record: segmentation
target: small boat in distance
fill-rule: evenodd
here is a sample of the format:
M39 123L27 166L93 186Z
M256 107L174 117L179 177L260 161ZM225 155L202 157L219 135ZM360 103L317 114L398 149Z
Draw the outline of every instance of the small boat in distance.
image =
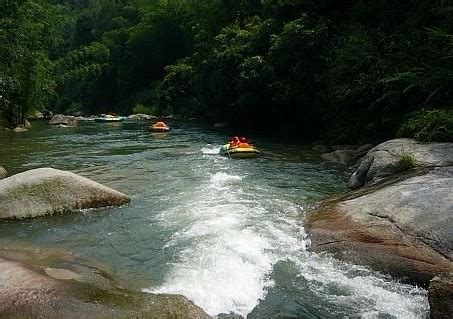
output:
M124 121L124 117L113 115L105 114L101 114L101 115L93 120L96 122L103 123L120 122Z
M169 126L165 123L161 121L160 121L151 125L149 129L153 132L168 132L170 130Z
M240 138L234 137L230 142L222 146L219 151L219 154L232 158L239 159L254 158L260 155L260 152L243 137Z

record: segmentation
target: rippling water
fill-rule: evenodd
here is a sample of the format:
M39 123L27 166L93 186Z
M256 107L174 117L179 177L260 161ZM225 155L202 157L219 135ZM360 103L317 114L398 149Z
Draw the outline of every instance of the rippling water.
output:
M342 191L347 172L337 167L320 162L318 155L305 148L262 140L255 141L264 155L254 160L231 160L217 155L218 148L228 136L186 123L174 123L171 134L146 132L146 123L126 122L112 124L82 123L76 128L54 128L35 122L32 131L20 134L0 133L0 163L11 173L46 166L72 171L131 195L132 203L124 207L85 211L81 214L48 217L16 222L0 222L0 239L30 241L37 245L62 247L105 263L116 273L131 278L143 291L183 294L212 315L233 313L252 318L322 318L360 317L369 318L426 318L428 311L426 290L399 283L365 268L340 262L328 257L307 252L308 241L302 219L306 210L317 201L333 193Z

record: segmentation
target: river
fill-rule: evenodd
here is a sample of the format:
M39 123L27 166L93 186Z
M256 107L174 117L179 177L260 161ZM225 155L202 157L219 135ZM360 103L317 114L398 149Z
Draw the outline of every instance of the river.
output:
M304 230L303 214L318 201L328 196L345 190L344 181L350 173L340 167L321 162L318 155L307 148L258 138L254 141L263 154L260 158L248 160L233 160L217 155L218 148L228 137L224 134L201 127L193 123L174 122L170 133L151 133L146 130L147 122L125 122L121 123L106 123L80 122L76 128L49 127L44 122L34 122L31 131L18 134L0 132L0 162L11 174L38 167L52 167L74 172L131 195L133 201L124 207L90 210L81 213L0 223L0 239L30 242L39 246L60 247L105 264L115 273L127 277L143 290L149 292L182 294L212 315L233 313L252 318L339 318L343 317L382 318L427 318L429 310L426 290L401 283L365 268L340 262L327 256L307 252L309 241Z

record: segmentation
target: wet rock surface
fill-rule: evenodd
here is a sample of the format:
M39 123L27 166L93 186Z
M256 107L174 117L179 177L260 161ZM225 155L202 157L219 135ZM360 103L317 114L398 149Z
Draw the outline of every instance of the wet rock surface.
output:
M49 124L52 125L59 125L76 126L77 124L77 119L73 116L69 116L61 114L56 114L49 120Z
M210 318L204 311L182 296L164 294L160 295L143 293L125 288L121 285L107 272L78 259L71 254L55 250L14 248L4 246L0 251L0 313L2 317L25 318L172 318Z
M318 208L308 213L306 217L306 227L311 243L310 249L317 252L327 252L333 254L336 258L367 266L395 277L428 287L432 318L451 318L452 288L451 274L453 270L453 191L453 143L432 143L422 144L410 139L396 139L382 143L368 151L349 180L349 187L356 190L326 201L320 204ZM401 163L405 158L411 165L402 170Z
M441 318L446 319L450 318L453 314L453 273L446 273L435 277L431 280L429 288L430 315L432 319L439 319Z
M0 180L0 218L16 218L33 217L67 212L79 209L95 208L109 206L115 206L122 205L129 202L130 198L126 195L110 188L93 181L70 172L58 170L50 168L40 168L17 174L4 179Z
M362 189L326 203L317 210L307 214L307 227L312 243L311 249L318 252L323 251L331 252L338 258L370 266L374 269L426 285L429 280L438 273L448 271L452 268L453 248L453 185L453 168L440 168L418 176L400 176L384 185Z

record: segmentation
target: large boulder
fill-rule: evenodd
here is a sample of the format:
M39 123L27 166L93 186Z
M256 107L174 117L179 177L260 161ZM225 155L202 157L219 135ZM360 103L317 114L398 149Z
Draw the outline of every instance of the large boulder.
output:
M76 126L77 124L77 119L73 116L68 116L60 114L56 114L49 120L49 124L52 125L61 125L59 124L70 126Z
M190 318L203 319L209 317L204 311L182 296L164 294L160 295L143 293L126 287L124 283L118 283L109 272L92 265L88 262L79 258L74 258L72 254L55 251L50 252L42 249L38 251L10 248L4 250L3 245L0 251L0 316L7 318Z
M0 179L6 178L8 174L7 173L6 169L4 169L1 165L0 167Z
M453 143L419 143L414 140L402 138L390 140L380 144L370 150L363 159L355 172L351 177L348 186L353 189L359 188L364 185L376 183L385 178L393 175L401 171L400 161L404 155L410 155L415 161L415 165L420 167L436 167L453 165Z
M330 201L326 202L316 210L307 214L306 225L311 241L311 249L315 251L326 251L332 253L338 258L369 266L377 270L426 285L435 274L452 271L453 247L453 178L453 167L435 168L424 175L413 176L421 173L412 172L381 184L367 187Z
M452 318L453 312L453 273L444 273L432 279L430 283L428 296L430 305L430 315L432 319L446 318Z
M31 170L0 180L0 218L19 218L40 216L57 213L62 213L79 209L93 208L109 206L118 206L129 202L130 198L126 195L110 188L93 181L70 172L58 170L50 168L40 168Z

